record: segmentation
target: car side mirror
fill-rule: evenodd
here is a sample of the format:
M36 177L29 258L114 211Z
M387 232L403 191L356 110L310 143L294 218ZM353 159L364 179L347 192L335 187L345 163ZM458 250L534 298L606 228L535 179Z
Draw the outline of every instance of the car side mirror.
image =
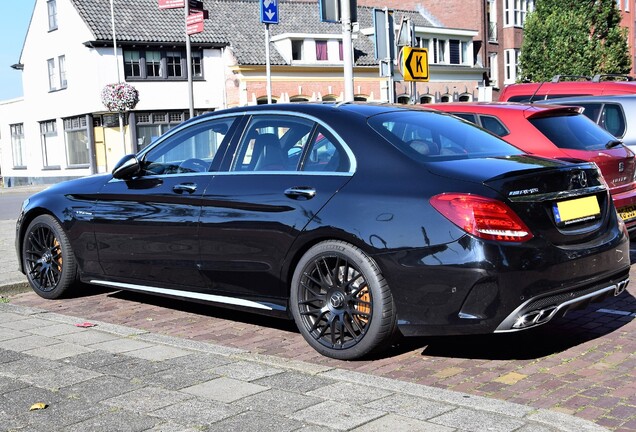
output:
M114 178L123 180L130 179L140 174L141 170L141 165L136 155L131 154L123 157L115 166L112 171L112 174Z

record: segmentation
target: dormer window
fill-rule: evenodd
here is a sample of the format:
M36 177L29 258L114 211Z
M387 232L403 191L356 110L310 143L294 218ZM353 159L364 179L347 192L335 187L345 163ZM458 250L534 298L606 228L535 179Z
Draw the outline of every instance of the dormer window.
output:
M290 64L304 65L319 64L340 64L343 60L343 52L341 35L305 34L296 33L292 34L283 34L275 36L272 40L274 46L285 60Z
M293 40L291 41L292 45L292 60L299 61L303 60L303 40Z
M315 41L316 51L316 60L319 61L324 61L328 60L328 49L327 40L317 40Z

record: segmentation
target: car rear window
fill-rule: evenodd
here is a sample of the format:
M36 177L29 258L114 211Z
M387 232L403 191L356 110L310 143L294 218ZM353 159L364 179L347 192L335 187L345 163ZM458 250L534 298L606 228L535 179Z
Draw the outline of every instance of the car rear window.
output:
M616 138L597 125L587 117L581 114L570 114L532 118L528 120L534 126L553 143L559 148L592 151L606 149L606 144L615 140Z
M505 156L522 154L522 151L499 138L486 132L472 124L445 113L413 110L415 111L398 111L371 116L368 121L370 126L378 133L411 158L422 161L427 161Z

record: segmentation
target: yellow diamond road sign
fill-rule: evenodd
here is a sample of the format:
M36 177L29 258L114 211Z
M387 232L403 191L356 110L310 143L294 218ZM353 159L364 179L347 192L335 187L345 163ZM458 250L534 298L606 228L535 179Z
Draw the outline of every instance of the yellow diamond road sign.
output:
M428 52L426 48L422 48L404 47L402 55L403 63L403 75L405 81L429 81Z

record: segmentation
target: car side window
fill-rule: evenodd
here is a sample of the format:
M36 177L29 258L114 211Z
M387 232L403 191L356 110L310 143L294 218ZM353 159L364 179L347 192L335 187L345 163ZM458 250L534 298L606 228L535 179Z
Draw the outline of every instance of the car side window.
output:
M301 154L315 123L306 119L292 116L272 115L253 116L244 132L237 149L235 158L231 167L231 171L296 171L299 164Z
M594 122L599 123L599 113L601 112L602 104L600 103L568 103L568 105L573 106L579 106L583 108L583 114Z
M474 114L466 113L453 113L453 115L454 115L468 121L472 123L477 124L476 116Z
M617 137L621 137L625 134L626 124L624 114L620 106L613 104L606 104L602 110L600 125L613 135Z
M306 154L302 166L302 171L321 172L348 172L350 167L349 161L346 153L331 133L319 125Z
M480 119L482 127L499 136L504 137L510 133L500 120L498 118L490 116L480 116Z
M209 170L213 160L227 135L235 119L233 116L227 118L217 119L196 123L189 127L178 131L146 152L142 159L142 168L145 175L166 175L205 172Z

